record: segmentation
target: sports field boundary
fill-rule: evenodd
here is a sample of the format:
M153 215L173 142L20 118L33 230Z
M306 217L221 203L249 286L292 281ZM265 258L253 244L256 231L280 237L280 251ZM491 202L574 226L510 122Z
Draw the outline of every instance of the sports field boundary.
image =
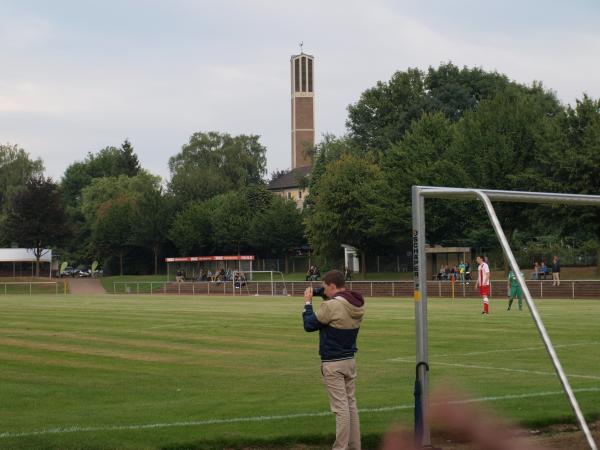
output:
M207 426L212 425L248 422L259 422L328 416L332 414L329 410L320 412L262 416L251 416L232 418L197 420L199 421L185 421L166 423L138 424L110 426L94 426L90 427L76 426L50 428L43 430L24 432L0 432L0 439L25 437L45 435L74 433L83 432L135 430L155 429L177 427ZM564 395L564 391L541 391L527 394L512 394L500 396L490 396L445 402L441 404L459 404L480 403L519 399ZM375 408L359 408L359 413L364 414L388 412L415 408L413 404L405 404L401 405L387 406ZM600 387L573 389L575 393L588 392L600 392Z
M301 296L307 287L321 287L321 281L304 282L300 281L249 281L240 287L231 282L185 282L132 280L113 283L112 294L189 295L260 296ZM562 280L560 286L554 286L552 280L530 280L526 283L534 299L600 299L600 280ZM414 297L414 281L347 281L346 287L369 297ZM427 281L427 296L438 298L479 298L479 292L474 282L465 283L442 280ZM491 298L506 298L508 293L506 280L491 280Z

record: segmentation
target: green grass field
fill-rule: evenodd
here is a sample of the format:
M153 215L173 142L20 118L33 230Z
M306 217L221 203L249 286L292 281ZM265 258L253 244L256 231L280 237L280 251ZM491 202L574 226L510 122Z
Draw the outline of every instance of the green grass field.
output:
M0 297L0 448L242 448L250 445L281 448L303 442L307 448L328 448L334 438L334 423L321 382L317 351L318 333L304 333L301 322L302 298L154 296L8 296ZM477 398L489 397L489 405L504 415L530 426L575 421L528 312L505 311L505 300L492 301L491 316L481 317L479 300L452 301L432 299L429 307L431 372L432 386L450 380ZM366 448L376 448L379 437L394 420L411 425L414 371L414 335L413 302L408 299L368 298L366 317L359 338L358 366L359 370L358 399ZM582 407L588 418L600 415L600 301L549 301L537 304Z

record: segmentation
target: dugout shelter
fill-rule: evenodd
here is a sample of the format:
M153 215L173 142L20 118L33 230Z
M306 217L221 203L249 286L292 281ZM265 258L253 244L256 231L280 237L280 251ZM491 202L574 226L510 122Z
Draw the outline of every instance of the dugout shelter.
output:
M253 263L255 259L255 255L229 255L227 256L198 256L178 257L164 258L167 265L167 277L169 281L179 269L183 271L186 279L197 280L201 270L207 271L210 270L214 273L216 270L221 269L246 272L253 272Z
M36 258L32 249L20 248L2 248L0 251L0 277L10 277L14 278L23 277L35 277ZM40 259L40 276L47 276L50 278L52 274L52 249L45 249Z

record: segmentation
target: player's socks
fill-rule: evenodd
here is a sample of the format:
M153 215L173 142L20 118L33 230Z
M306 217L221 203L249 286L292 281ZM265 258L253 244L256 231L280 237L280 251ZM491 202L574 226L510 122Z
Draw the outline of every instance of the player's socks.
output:
M484 312L485 314L489 314L489 308L488 301L487 297L484 297Z
M512 297L510 300L509 298L509 302L507 310L510 310L513 302L513 301Z

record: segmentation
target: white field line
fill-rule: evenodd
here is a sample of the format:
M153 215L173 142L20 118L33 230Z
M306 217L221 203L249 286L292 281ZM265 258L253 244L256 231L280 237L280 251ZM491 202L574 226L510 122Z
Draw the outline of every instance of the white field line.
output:
M0 432L0 438L13 438L55 434L61 434L81 432L135 430L168 428L173 427L183 427L250 422L262 422L310 417L317 417L328 416L332 412L325 412L305 413L265 416L254 416L223 419L211 419L196 421L186 421L166 423L140 424L113 426L102 426L88 427L76 426L51 428L37 431L21 432ZM450 404L457 404L485 402L562 395L565 391L544 391L532 393L497 396L492 396L446 402ZM374 413L413 409L414 404L406 404L384 407L358 409L361 414ZM573 392L600 392L600 387L574 389Z
M514 372L531 374L556 376L556 372L540 371L534 370L500 367L482 366L469 364L449 363L436 361L431 365L439 365L456 367L463 368L467 368L487 370L491 370L509 372ZM568 378L580 378L585 379L600 380L600 376L573 374L567 374ZM393 361L400 362L414 362L412 358L409 360L408 358L404 359L397 358Z
M455 353L441 354L430 356L430 358L464 356L470 356L487 354L498 353L511 353L521 351L528 351L545 349L545 346L541 345L539 346L526 347L507 349L501 349L477 351L462 353ZM600 344L600 341L590 341L592 342L587 342L568 344L562 344L554 345L554 348L564 348L581 346L596 345ZM407 359L414 359L414 355L410 356L406 356L389 359L388 361L404 361Z

